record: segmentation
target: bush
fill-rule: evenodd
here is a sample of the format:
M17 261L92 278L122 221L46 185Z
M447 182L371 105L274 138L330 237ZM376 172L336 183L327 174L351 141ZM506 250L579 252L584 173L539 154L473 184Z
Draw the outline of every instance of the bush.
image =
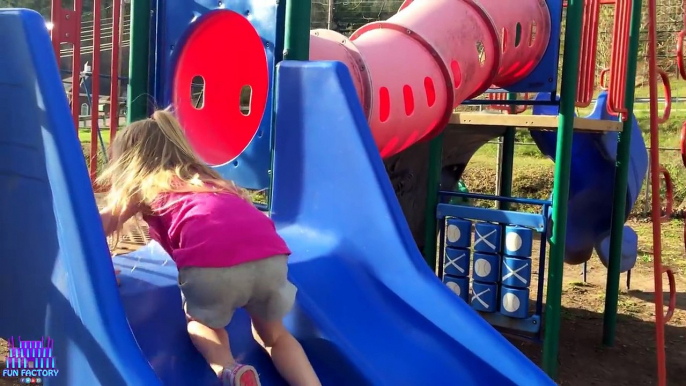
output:
M90 141L81 143L82 150L84 157L85 164L87 168L90 168L90 158L91 150L90 152L91 145ZM101 148L98 148L97 157L98 157L97 164L97 173L99 174L104 169L105 165L105 158Z

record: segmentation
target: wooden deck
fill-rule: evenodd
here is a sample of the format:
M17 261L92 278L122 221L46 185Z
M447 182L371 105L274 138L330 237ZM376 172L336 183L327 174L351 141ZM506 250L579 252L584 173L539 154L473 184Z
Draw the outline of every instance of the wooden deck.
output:
M453 114L449 122L452 127L471 126L503 126L539 130L553 131L558 129L558 123L559 117L555 115L550 116L542 115L519 115L461 112ZM574 121L574 128L576 131L593 132L618 132L622 131L622 122L618 121L600 120L576 117Z

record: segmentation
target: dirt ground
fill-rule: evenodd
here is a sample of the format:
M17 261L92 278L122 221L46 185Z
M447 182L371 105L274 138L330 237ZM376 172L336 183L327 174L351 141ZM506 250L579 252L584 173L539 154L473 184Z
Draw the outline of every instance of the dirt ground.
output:
M622 275L622 288L619 299L619 311L616 343L612 348L601 345L605 291L606 270L595 256L589 263L587 274L587 282L583 282L581 266L565 266L563 291L558 383L563 386L624 385L640 386L656 385L656 360L653 291L651 224L644 222L630 222L640 236L639 258L636 268L632 271L631 290L626 290L626 274ZM667 367L670 386L686 386L686 290L684 247L682 239L683 222L674 222L665 225L663 230L665 259L675 270L677 285L677 308L672 318L665 328ZM541 346L532 342L511 338L511 342L536 363L540 364ZM136 228L132 238L124 240L120 246L122 251L133 248L145 240ZM6 342L0 339L0 368L5 367L2 359L6 353ZM19 386L16 382L0 379L0 386ZM531 289L536 288L537 277L533 277ZM665 294L667 283L664 279ZM665 296L665 305L669 297Z
M566 386L616 385L657 385L655 333L654 279L652 265L652 245L650 237L651 224L644 222L630 222L639 235L639 259L631 275L631 290L626 289L626 274L622 274L618 310L616 342L612 348L601 344L602 337L606 275L607 271L595 255L589 262L586 282L583 281L582 266L565 265L562 303L558 384ZM678 244L669 239L663 242L665 260L671 264L676 276L677 294L676 309L672 318L665 327L665 347L667 362L668 385L686 385L686 322L686 280L683 275L686 264L683 241L680 237ZM541 363L541 346L527 341L509 339L512 343L537 364ZM683 223L674 221L671 225L666 225L663 234L676 229L683 231ZM663 281L665 294L664 303L668 302L668 285L666 277ZM535 276L532 280L532 289L538 281ZM682 261L672 260L677 254ZM537 258L532 266L537 267ZM535 292L531 297L535 300Z

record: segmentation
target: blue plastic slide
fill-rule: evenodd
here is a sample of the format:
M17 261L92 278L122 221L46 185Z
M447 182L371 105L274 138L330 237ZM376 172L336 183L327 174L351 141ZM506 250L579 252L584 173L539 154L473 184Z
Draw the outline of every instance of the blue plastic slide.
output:
M349 74L341 63L284 63L279 70L278 98L273 215L279 229L293 251L289 277L299 288L296 308L286 320L290 329L303 344L325 385L554 385L550 379L434 276L415 246L362 113ZM53 338L58 377L44 379L45 385L215 385L211 370L193 348L185 330L174 264L154 243L135 253L114 260L123 271L121 287L117 287L87 173L43 20L36 12L3 9L0 13L0 171L0 253L1 259L0 336L27 339ZM237 360L257 365L264 386L283 385L264 351L252 339L247 316L240 311L228 327Z
M566 262L577 263L589 260L594 248L605 265L609 258L609 238L613 198L613 184L615 169L618 133L575 133L573 139L568 220L566 242ZM647 172L648 157L642 134L635 117L632 117L632 135L629 166L629 176L625 212L628 216L638 196ZM637 256L637 235L629 226L625 226L622 253L622 272L632 268ZM557 132L531 131L531 135L543 154L554 160L557 140ZM607 112L607 92L601 92L592 112L587 118L609 120L617 120ZM534 106L533 115L558 115L558 106ZM550 94L538 94L537 99L550 99Z

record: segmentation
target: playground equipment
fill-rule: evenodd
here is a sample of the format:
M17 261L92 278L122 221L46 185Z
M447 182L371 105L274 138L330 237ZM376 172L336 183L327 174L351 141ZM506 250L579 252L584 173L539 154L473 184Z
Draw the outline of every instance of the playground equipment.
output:
M552 13L544 1L526 1L504 4L498 1L484 1L477 3L470 0L413 1L407 0L400 8L397 14L386 21L370 23L356 31L349 39L334 31L312 30L310 60L337 60L346 64L352 75L362 104L381 155L385 158L401 152L416 142L440 133L449 121L454 109L465 100L480 95L492 85L500 87L511 86L521 81L535 83L525 78L532 73L546 53L554 58L557 54L556 44L549 45L551 33L556 35L559 30L559 3L553 2ZM555 75L550 75L547 85L554 84ZM546 62L542 68L557 67ZM541 77L540 71L533 78Z
M294 251L290 275L300 289L298 305L287 323L312 356L325 383L343 380L352 384L398 384L415 379L434 384L549 384L549 380L468 308L476 309L493 326L541 339L543 284L540 280L534 314L528 313L533 233L542 233L539 273L548 261L549 271L543 370L555 377L563 261L573 255L586 260L595 246L609 265L606 343L612 344L621 252L623 224L645 172L645 148L640 140L631 145L633 88L640 0L622 3L617 14L616 55L608 92L620 121L604 113L602 101L593 117L574 118L576 80L580 61L589 77L588 62L580 60L580 37L583 10L579 0L569 2L561 95L556 99L560 25L563 3L555 0L504 5L494 1L407 1L394 18L360 28L349 39L330 31L309 31L309 4L295 0L280 4L249 0L224 4L158 2L151 25L149 2L139 0L132 3L132 70L129 92L129 120L148 115L144 95L151 94L158 106L173 105L199 155L224 175L251 189L270 189L270 213ZM86 198L84 183L67 134L65 112L58 105L53 64L35 59L45 31L28 32L36 17L6 11L3 37L22 36L24 40L3 40L8 52L30 53L17 57L32 65L22 70L11 66L4 73L17 75L25 87L38 78L40 100L52 99L41 139L39 122L31 121L34 147L45 150L31 156L11 153L36 164L39 175L51 183L38 199L56 202L54 210L33 213L69 226L56 229L50 222L30 235L2 231L11 247L35 237L51 237L54 243L17 253L9 266L11 288L19 288L20 280L42 281L40 298L29 289L1 302L2 309L15 307L30 296L36 303L36 322L0 324L0 333L49 334L64 354L65 378L51 380L57 384L108 379L131 384L211 382L212 376L186 338L175 283L175 268L155 244L114 261L123 271L120 305L105 255L92 200ZM492 127L483 138L502 136L514 140L512 127L558 131L557 139L541 133L540 148L556 161L555 189L551 201L508 198L512 164L504 165L501 197L439 191L442 143L446 126L466 140L476 137L475 128ZM435 243L426 243L425 257L432 269L438 263L440 277L457 296L440 283L419 257L380 160L430 141L427 239L442 241L437 255ZM501 92L539 93L534 100L520 101L497 96L481 102L502 108L518 104L534 105L537 115L453 113L453 108L493 86ZM240 313L229 329L240 337L233 343L239 353L257 365L267 383L281 384L268 359L249 337L246 315ZM571 163L572 135L576 143L585 138L601 152L579 145L580 156L604 157L603 176L615 171L615 189L599 189L593 176ZM608 208L594 218L594 228L566 215L576 196L599 193L615 202ZM439 203L439 197L490 199L500 202L498 211ZM75 43L74 68L79 68L72 24L52 30L54 47L67 40ZM541 214L518 213L506 209L514 202L540 205ZM43 269L28 279L20 261L41 258ZM53 4L53 20L79 20L72 11ZM343 63L280 63L281 52L287 60L326 59ZM39 115L40 102L30 99L21 113ZM192 364L179 368L173 358L188 357ZM3 202L16 210L17 195ZM546 260L546 237L551 241L550 259ZM57 257L55 248L72 254ZM474 244L467 244L474 224ZM592 47L593 39L587 36L584 47ZM154 31L152 53L148 30ZM4 133L12 141L17 130ZM93 348L93 339L106 342ZM630 63L626 71L616 63ZM365 329L358 328L363 314ZM393 357L378 354L392 350Z
M299 288L298 306L287 322L307 350L324 384L396 385L412 380L434 384L553 384L549 378L434 278L414 245L355 95L350 76L342 65L334 63L283 63L279 69L275 123L282 129L276 137L275 177L272 208L274 220L294 252L289 275ZM211 384L213 375L186 336L174 265L153 245L132 255L118 257L114 262L123 272L120 294L116 286L99 220L54 60L50 60L48 35L38 14L30 11L0 10L0 48L11 54L2 62L3 96L11 89L18 104L0 109L6 124L0 134L6 150L1 153L7 171L1 175L3 212L16 222L0 231L4 260L3 290L20 289L1 301L2 310L22 309L22 317L1 319L0 334L49 335L54 343L53 350L60 376L43 380L46 385L101 384ZM245 314L239 313L230 326L235 356L258 366L264 384L282 385L266 354L252 339ZM337 152L346 150L351 159L338 158ZM328 121L331 132L316 129ZM325 205L328 199L338 199L338 206ZM29 271L24 267L32 259L37 264ZM335 175L322 180L324 169ZM330 148L320 146L326 140L333 141ZM356 195L364 186L365 196Z
M62 43L71 44L72 68L71 85L81 84L82 74L77 70L82 68L80 47L82 38L81 29L82 18L81 11L83 0L75 0L71 9L63 9L60 2L51 1L51 18L54 22L50 24L52 39L52 48L59 61L62 57ZM112 103L112 100L118 101L120 93L119 86L120 51L115 48L120 46L121 38L121 0L112 0L112 12L110 42L112 56L110 70L110 92L109 121L110 135L113 138L119 125L119 103ZM102 142L100 130L91 130L89 168L91 180L95 180L98 164L98 141ZM101 94L100 84L101 80L100 69L100 55L93 55L91 64L95 75L91 77L91 83L89 93L94 101L98 100ZM73 103L79 99L80 87L72 87L70 96L72 116L75 128L79 129L80 103ZM93 23L92 44L93 52L100 52L102 47L101 38L101 23ZM91 117L91 128L99 128L97 103L91 103L90 113ZM93 8L93 20L101 20L101 14L100 1Z

